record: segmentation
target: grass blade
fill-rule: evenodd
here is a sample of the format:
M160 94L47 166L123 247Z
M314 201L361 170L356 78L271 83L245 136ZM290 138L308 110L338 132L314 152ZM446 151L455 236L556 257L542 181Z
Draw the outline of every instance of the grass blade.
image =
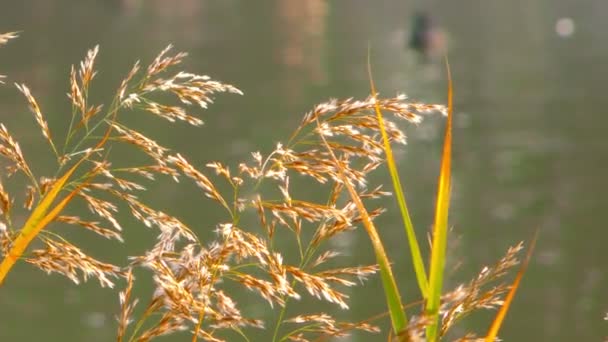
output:
M448 218L451 184L451 155L452 133L453 101L453 87L449 63L446 56L446 65L448 81L448 114L444 137L444 142L441 162L435 213L431 257L429 288L429 295L426 310L427 315L432 318L432 322L427 328L427 341L436 341L438 337L438 326L440 301L443 283L443 279L446 256L448 225Z
M89 149L85 156L79 160L61 177L54 183L52 187L33 211L20 231L11 248L0 264L0 285L2 285L6 277L16 262L23 254L31 242L37 235L44 228L58 215L74 196L90 179L93 175L88 178L67 196L49 213L50 207L71 176L82 163L89 158L92 153L103 146L108 140L112 130L111 124L102 138L93 149Z
M411 218L407 206L402 185L401 186L399 175L388 136L385 127L382 113L379 104L375 101L375 111L382 136L388 166L394 189L404 225L410 248L412 260L418 284L423 298L428 298L428 280L423 260ZM369 50L367 63L368 71L368 76L370 81L371 95L376 100L377 94L372 74Z
M70 177L79 165L79 162L67 171L62 177L57 180L51 189L43 199L36 207L20 231L10 250L0 265L0 285L2 284L6 276L16 261L20 258L27 247L32 240L49 222L47 213L50 207Z
M343 167L337 158L324 136L320 133L319 135L333 160L336 164L339 174L353 201L356 205L362 219L363 224L371 240L379 267L385 295L393 329L396 334L405 330L408 322L406 314L401 301L401 297L394 277L391 269L389 261L378 233L361 199L352 185L349 181L344 173ZM407 333L403 340L409 341ZM317 127L321 127L317 118Z
M494 342L497 336L499 330L501 326L513 300L516 292L526 271L528 265L536 243L539 231L537 230L530 244L530 246L525 258L521 265L519 270L509 292L505 298L503 305L497 313L485 339L486 342Z

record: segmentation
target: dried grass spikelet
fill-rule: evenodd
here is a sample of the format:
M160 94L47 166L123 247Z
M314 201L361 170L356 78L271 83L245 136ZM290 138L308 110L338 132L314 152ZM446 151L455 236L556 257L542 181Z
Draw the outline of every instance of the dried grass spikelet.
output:
M83 89L88 90L90 82L94 78L97 73L94 69L94 65L95 59L99 51L99 45L96 45L93 49L89 50L86 57L80 64L78 75L80 79L81 83Z
M28 87L24 84L18 85L20 84L14 84L20 92L22 92L28 101L30 109L34 115L36 120L38 124L41 128L43 136L52 144L51 134L46 121L43 116L40 108L37 102L33 96L32 96L30 91Z
M68 93L68 98L70 98L72 102L72 105L80 110L80 111L84 120L86 109L86 101L84 97L83 90L81 90L81 87L78 82L77 73L76 69L72 65L70 75L70 93Z
M111 223L114 228L118 231L122 231L122 227L118 221L114 216L114 213L118 212L118 208L116 204L107 200L104 200L88 194L84 192L80 192L79 196L85 200L90 211L94 214L106 220Z
M523 242L520 243L508 249L505 255L496 263L489 267L484 267L478 275L472 280L468 284L462 285L442 297L443 304L441 310L443 316L442 321L441 335L444 335L456 322L472 312L481 309L494 309L502 305L504 296L510 289L510 285L506 284L500 284L487 289L488 284L506 275L509 270L520 263L516 256L523 248Z
M95 47L87 51L87 54L84 60L80 62L80 63L77 69L74 65L71 66L70 77L70 93L68 93L68 98L72 101L72 106L80 111L81 119L77 127L83 126L88 127L89 122L93 116L101 112L101 106L89 106L88 99L89 89L91 82L97 73L97 72L94 68L95 60L99 52L99 45L96 45Z
M196 184L204 191L206 196L217 201L224 207L229 210L231 209L226 201L216 188L214 184L210 181L208 177L198 170L187 161L180 153L168 156L166 161L170 164L174 166L184 174L195 181Z
M149 227L155 226L159 229L158 240L163 243L167 244L171 246L176 242L182 238L188 241L197 241L197 238L190 228L178 219L161 211L153 209L141 202L133 198L127 198L126 200L131 210L131 215Z
M272 306L276 304L284 306L287 298L299 299L301 296L293 285L293 280L301 284L306 291L318 297L345 307L345 295L334 289L334 285L351 286L356 284L347 278L363 279L377 271L376 266L368 266L334 269L310 273L291 265L285 265L280 254L271 252L266 241L231 224L227 223L218 225L217 232L219 239L206 247L190 243L178 248L176 244L163 242L167 237L160 237L155 247L142 256L133 258L133 265L145 267L152 271L156 289L155 294L146 311L161 313L163 317L160 323L143 334L146 338L158 334L163 334L172 329L192 329L196 327L193 332L204 338L219 338L214 334L214 329L233 329L245 327L263 327L263 321L244 317L234 300L223 286L224 281L230 280L258 294ZM336 325L336 332L346 327L374 331L375 328L367 324L355 324L341 323ZM320 330L316 333L327 332L327 330Z
M9 177L16 172L21 171L35 183L35 179L31 170L23 155L19 144L12 137L4 125L0 123L0 156L3 156L11 162L6 168L6 173Z
M332 316L324 313L318 314L299 315L285 320L286 323L298 324L302 326L297 330L305 330L307 333L312 334L311 333L329 337L343 337L348 336L350 331L357 330L365 331L373 333L377 333L381 330L376 326L374 326L366 322L353 323L336 321ZM294 341L311 341L303 332L290 337L289 340Z
M76 216L58 216L56 219L57 222L61 222L72 225L76 225L84 228L106 238L111 239L115 239L121 242L125 242L119 232L99 226L99 222L93 221L88 221L82 220Z
M85 282L90 276L98 279L102 287L114 287L114 283L112 279L122 277L126 274L117 266L101 262L87 255L77 247L61 239L52 239L48 237L40 237L46 248L33 250L31 255L25 259L27 262L36 266L47 273L58 273L65 276L77 284L81 283L77 271L81 271L82 278Z
M119 300L121 308L119 316L117 318L118 323L117 336L117 341L122 341L125 336L127 328L133 321L132 317L134 312L135 307L138 303L138 299L131 300L131 295L133 287L134 279L132 272L132 269L128 268L126 271L126 282L127 284L124 290L119 292Z
M208 104L213 102L210 95L221 92L229 92L237 94L243 93L235 87L211 80L208 76L205 76L182 72L179 72L169 79L159 78L153 80L147 83L143 88L144 92L161 91L167 91L176 95L181 102L187 105L195 104L202 108L207 108ZM172 113L168 118L169 119L176 113Z
M0 214L5 215L9 214L11 210L12 205L12 201L9 196L8 192L5 191L1 178L0 180Z
M269 178L281 180L285 177L287 170L292 170L300 174L309 176L323 184L329 179L335 182L341 182L336 169L316 134L321 134L327 137L331 148L340 154L340 158L344 164L344 171L348 179L361 186L365 185L365 175L381 163L383 150L377 120L371 113L375 104L373 96L361 101L350 99L340 101L334 100L318 105L311 111L305 114L301 123L292 136L287 146L280 144L264 160L258 151L253 156L256 164L240 164L240 171L254 178ZM413 123L419 123L422 118L418 113L427 113L433 111L445 113L445 107L437 105L427 105L405 102L405 96L400 95L394 98L377 100L382 110L393 113L395 118L404 119ZM405 144L405 135L392 121L387 121L387 131L391 140ZM356 160L364 163L360 169L351 166ZM320 129L313 124L317 118L321 122Z
M231 260L253 259L267 263L269 251L255 236L242 232L237 228L230 228L226 226L217 232L226 239L221 243L213 243L206 249L197 244L188 244L179 249L175 249L175 244L163 242L167 237L160 236L156 246L143 256L134 258L134 265L144 266L153 272L153 278L157 288L148 309L161 313L163 318L160 323L142 334L142 338L166 333L168 329L186 329L189 325L195 334L199 334L204 338L214 338L213 330L218 329L244 327L262 327L262 321L243 317L234 300L225 292L218 288L220 280L231 270L231 265L225 264ZM204 326L197 325L200 313L204 313L204 317L209 324ZM239 282L244 278L237 275L233 278ZM266 280L274 290L277 287ZM252 276L248 279L259 280Z
M159 165L166 165L167 163L165 154L169 151L169 149L160 145L155 141L139 132L117 123L113 123L112 128L121 135L116 138L120 141L133 145L148 155Z

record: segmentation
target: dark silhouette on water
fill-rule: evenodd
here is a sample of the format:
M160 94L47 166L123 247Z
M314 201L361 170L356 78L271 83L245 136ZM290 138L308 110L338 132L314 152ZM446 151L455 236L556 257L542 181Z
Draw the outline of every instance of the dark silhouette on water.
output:
M425 61L427 61L444 53L446 42L444 33L438 26L433 18L427 12L417 12L413 17L413 22L408 44L409 48L414 50L421 54Z

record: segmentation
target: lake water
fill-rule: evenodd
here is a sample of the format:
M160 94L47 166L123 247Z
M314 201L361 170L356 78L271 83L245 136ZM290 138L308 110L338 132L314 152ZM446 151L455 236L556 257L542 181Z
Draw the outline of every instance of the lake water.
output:
M326 2L317 0L249 1L158 0L66 1L29 0L0 4L0 32L19 30L21 37L0 49L0 73L10 76L0 91L0 118L41 166L50 161L22 97L8 84L25 81L42 105L52 127L63 127L69 110L67 99L69 66L84 57L86 50L100 43L99 74L92 90L100 101L106 99L136 59L150 60L169 43L188 53L187 68L239 86L246 96L223 95L203 114L204 128L181 128L167 132L153 122L148 129L170 146L187 154L198 166L211 159L234 165L255 150L270 151L277 141L285 141L306 111L329 98L364 97L369 93L366 71L367 47L371 46L375 78L381 93L389 97L400 91L422 101L444 103L446 85L442 63L422 63L405 45L414 11L424 9L434 16L447 35L455 88L455 110L451 260L448 287L470 280L480 268L499 259L509 246L530 238L538 227L541 233L535 253L500 336L506 341L598 341L608 336L608 322L602 320L608 310L608 262L603 250L608 242L606 193L608 164L606 82L608 78L608 2L604 0L506 1L338 1ZM48 276L22 263L14 271L0 290L0 341L113 341L118 300L111 290L100 290L94 281L78 287L58 276ZM440 151L443 118L430 116L419 128L408 128L408 146L397 150L403 182L420 239L430 227ZM210 222L199 229L211 231L216 214L197 202L201 194L167 184L149 189L156 204L189 222ZM389 214L378 220L407 302L418 299L401 226L393 204L387 203ZM150 242L151 234L139 226L127 232L130 249L103 242L88 234L72 234L75 241L100 258L120 260L134 250L141 251ZM351 292L352 311L335 313L354 321L385 311L378 278ZM351 264L374 262L367 236L353 233L341 243ZM471 316L455 327L454 336L470 331L484 334L493 315L484 313ZM356 334L346 341L383 341L385 337ZM385 171L379 171L376 181L389 183ZM268 340L268 335L260 334L255 341ZM304 304L314 309L316 299Z

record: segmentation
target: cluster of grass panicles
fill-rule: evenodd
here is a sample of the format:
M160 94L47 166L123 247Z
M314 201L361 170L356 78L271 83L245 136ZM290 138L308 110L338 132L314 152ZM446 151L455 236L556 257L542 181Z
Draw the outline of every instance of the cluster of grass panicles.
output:
M27 85L15 84L25 97L37 123L56 158L57 168L52 171L31 169L19 145L4 124L0 125L0 154L7 163L0 180L0 244L3 260L0 266L1 284L16 261L23 260L48 273L60 273L76 283L94 277L104 286L113 287L118 278L126 282L126 288L120 292L120 312L118 316L118 341L142 341L179 331L189 331L193 340L220 341L239 335L246 337L246 328L270 328L275 341L301 341L345 335L353 329L379 332L370 320L356 323L341 322L324 312L303 312L293 317L285 317L288 301L312 296L348 310L348 297L344 291L379 271L375 264L331 269L327 263L341 254L326 242L361 225L362 214L346 190L346 182L368 206L371 200L391 194L367 183L368 175L385 162L380 123L374 114L375 106L394 115L382 127L392 142L405 143L405 136L396 122L403 121L418 124L422 119L421 114L447 111L443 106L408 102L406 97L333 100L313 107L287 141L268 153L254 152L251 159L232 169L216 160L199 169L184 156L161 145L137 127L128 127L120 119L135 109L160 117L171 123L180 121L197 126L203 123L193 112L207 107L216 93L242 93L236 88L201 75L170 71L182 62L185 53L172 54L170 45L147 66L136 62L119 86L108 106L89 102L89 88L96 74L95 65L98 47L88 51L85 60L71 70L69 79L71 108L70 125L63 139L49 129L43 112ZM143 203L138 197L150 182L178 181L183 179L194 182L211 202L202 201L201 206L215 205L225 212L225 220L216 223L216 239L203 244L197 238L194 227L189 227L174 216ZM156 242L142 255L133 256L126 265L116 265L95 259L56 233L56 226L75 225L109 239L123 242L121 223L116 217L120 208L128 209L134 218L156 231ZM442 308L442 335L457 320L473 310L500 305L505 285L482 291L482 286L500 276L515 263L516 247L494 267L485 269L476 279L445 295ZM270 322L244 316L233 297L233 291L246 292L278 311L278 320ZM156 290L135 318L134 313L138 300L132 297L134 267L147 269ZM316 183L323 202L306 201L290 191L290 180L297 177ZM115 164L111 151L127 145L133 146L148 159L144 164ZM276 230L285 230L292 234L298 257L290 264L274 242ZM409 320L408 339L423 338L428 319L422 314ZM23 185L25 195L9 193L2 184L8 180ZM253 226L242 226L241 217L246 211L258 215L259 223ZM77 201L86 204L90 213L76 213L72 208ZM232 190L229 194L218 191L216 182L227 182ZM15 222L15 212L26 210L26 222ZM14 33L0 34L0 45L15 37ZM371 219L383 213L382 207L368 212ZM163 94L173 94L176 100L166 104L167 97ZM24 206L14 204L19 197Z

